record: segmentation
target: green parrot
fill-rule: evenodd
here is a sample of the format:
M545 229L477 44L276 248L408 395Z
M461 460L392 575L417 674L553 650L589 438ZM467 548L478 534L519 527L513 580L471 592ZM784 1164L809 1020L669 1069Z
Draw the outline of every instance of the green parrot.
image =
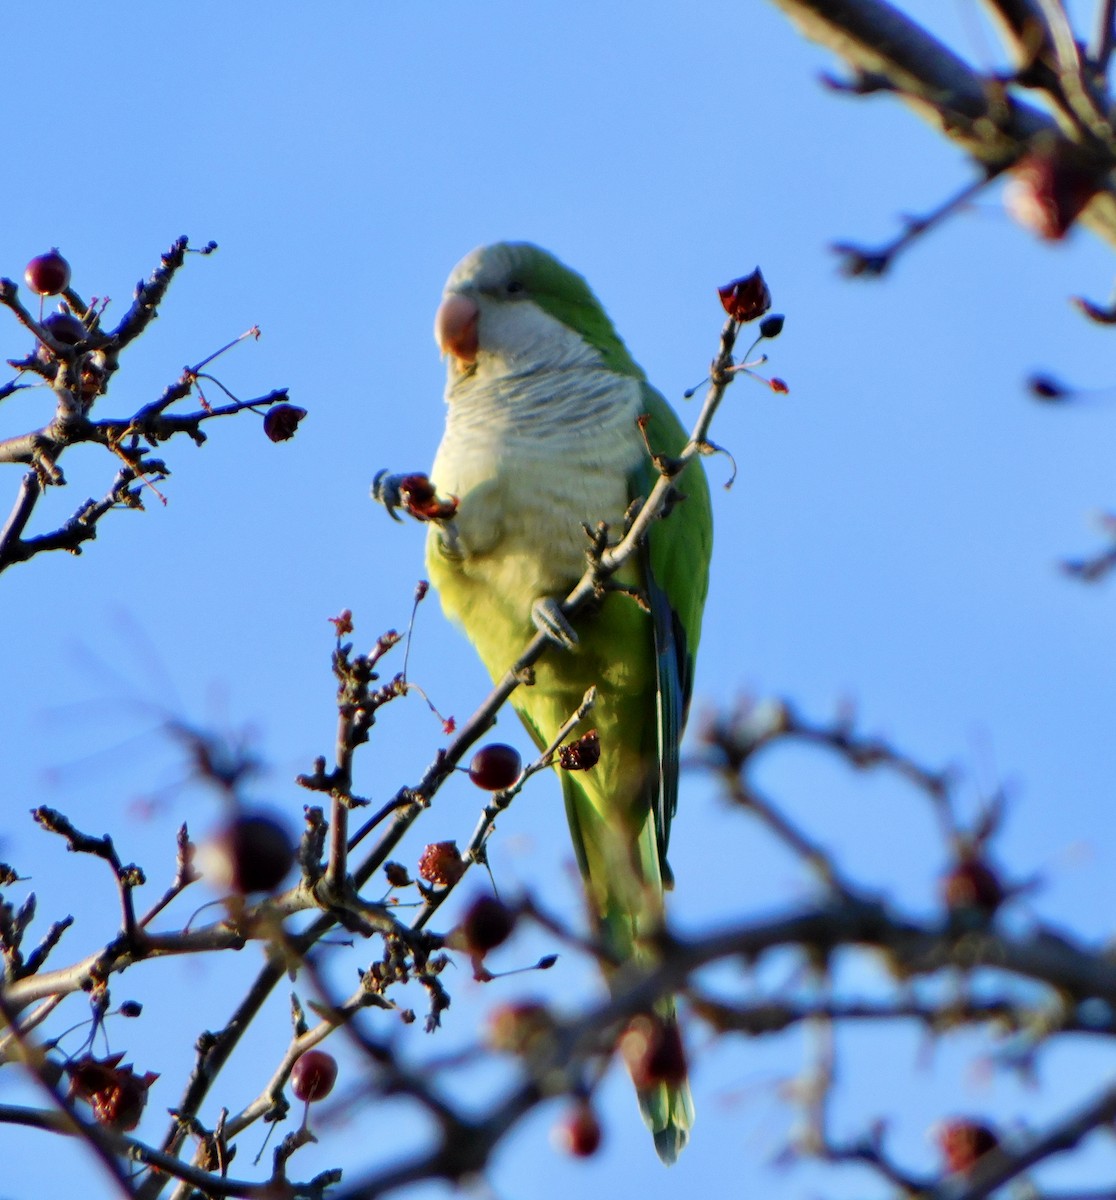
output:
M619 964L653 960L649 938L661 925L663 888L671 882L666 856L670 823L676 809L680 743L689 703L711 552L712 518L707 480L695 458L674 483L681 499L666 518L654 522L642 548L624 567L598 607L569 624L558 606L586 569L587 533L603 520L618 541L631 502L647 495L659 475L648 453L678 454L688 440L685 430L663 397L649 385L585 280L544 250L528 243L502 243L476 249L453 268L435 320L435 336L447 360L447 425L430 474L439 495L459 499L453 520L430 525L426 564L446 614L464 629L494 681L501 678L539 628L558 643L538 662L533 684L518 688L510 701L538 747L548 745L594 684L597 702L587 721L599 731L600 759L590 771L559 771L569 825L592 916L609 955ZM636 1080L641 1110L663 1161L671 1164L687 1141L694 1111L685 1075L668 1083ZM673 1001L667 1000L656 1011L675 1034ZM608 971L613 987L624 977L621 965Z

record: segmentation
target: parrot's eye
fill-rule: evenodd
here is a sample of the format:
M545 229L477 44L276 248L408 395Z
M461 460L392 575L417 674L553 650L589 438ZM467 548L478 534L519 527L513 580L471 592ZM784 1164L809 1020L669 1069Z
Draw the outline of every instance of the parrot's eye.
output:
M509 294L515 294L522 293L525 289L524 284L517 280L511 280L506 285L506 292Z

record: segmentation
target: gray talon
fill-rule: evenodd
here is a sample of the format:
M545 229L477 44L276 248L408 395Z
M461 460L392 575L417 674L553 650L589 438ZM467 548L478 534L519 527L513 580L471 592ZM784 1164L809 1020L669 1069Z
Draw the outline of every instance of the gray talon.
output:
M578 645L578 636L564 614L558 601L551 597L543 597L534 602L531 612L532 620L537 630L564 649L572 650Z

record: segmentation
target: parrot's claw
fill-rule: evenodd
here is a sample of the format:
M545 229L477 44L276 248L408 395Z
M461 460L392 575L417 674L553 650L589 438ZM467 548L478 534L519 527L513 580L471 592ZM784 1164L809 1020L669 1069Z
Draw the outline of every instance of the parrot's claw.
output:
M563 612L559 602L552 597L543 597L534 602L531 613L532 620L537 630L563 649L572 650L578 645L578 636Z
M373 500L383 505L392 519L398 522L402 520L397 514L397 510L403 506L403 498L401 486L402 481L408 477L404 474L392 474L385 468L376 473L372 484L371 493Z

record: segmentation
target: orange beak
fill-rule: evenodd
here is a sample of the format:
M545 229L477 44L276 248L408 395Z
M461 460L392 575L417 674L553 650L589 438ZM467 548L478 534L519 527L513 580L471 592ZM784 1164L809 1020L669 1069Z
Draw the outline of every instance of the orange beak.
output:
M443 353L452 354L459 364L468 365L475 362L478 348L478 324L479 310L477 304L467 296L453 293L444 297L437 311L434 330L436 340Z

